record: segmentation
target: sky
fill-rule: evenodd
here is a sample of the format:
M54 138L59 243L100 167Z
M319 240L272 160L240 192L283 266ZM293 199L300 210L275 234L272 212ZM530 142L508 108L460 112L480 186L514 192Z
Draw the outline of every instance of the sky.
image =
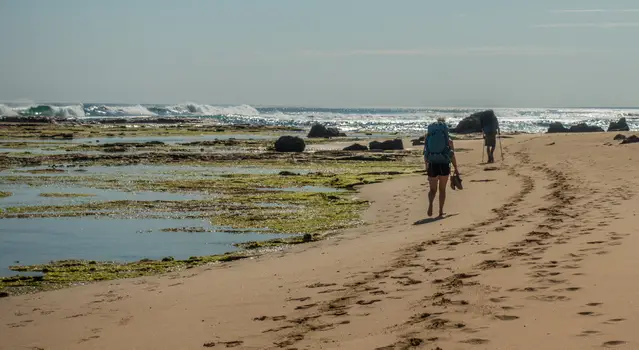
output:
M635 0L392 0L120 0L98 1L74 0L0 0L0 101L132 103L166 103L247 104L255 106L403 107L622 107L639 106L639 3Z

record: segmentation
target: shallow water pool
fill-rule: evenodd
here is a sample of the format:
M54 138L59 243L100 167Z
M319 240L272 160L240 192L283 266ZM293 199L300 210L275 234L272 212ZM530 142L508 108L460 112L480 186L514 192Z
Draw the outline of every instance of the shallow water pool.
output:
M185 194L165 192L147 192L143 191L133 192L99 189L87 187L38 186L16 185L0 185L0 191L7 192L12 192L11 196L0 198L0 208L28 206L70 205L98 201L110 201L121 200L144 201L169 201L211 199L211 195L206 196L199 194ZM83 194L91 196L71 197L49 197L41 196L42 193Z
M191 256L215 255L238 250L233 243L288 237L292 235L269 234L247 231L240 234L225 232L223 228L212 226L208 220L188 219L132 219L84 218L41 218L19 219L0 219L0 276L11 276L18 273L9 270L9 266L18 264L23 265L40 264L62 259L83 259L101 261L113 261L126 262L137 261L144 258L155 259L171 256L177 259L187 259ZM162 232L163 228L197 227L216 232Z

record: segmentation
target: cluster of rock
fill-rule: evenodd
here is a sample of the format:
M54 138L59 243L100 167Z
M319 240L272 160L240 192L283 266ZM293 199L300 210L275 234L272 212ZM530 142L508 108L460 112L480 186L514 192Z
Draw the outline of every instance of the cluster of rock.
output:
M639 136L635 135L632 135L628 137L624 136L626 135L619 134L614 137L615 142L616 141L622 140L621 144L639 143Z
M343 137L348 136L342 132L337 128L331 127L327 127L321 124L314 124L306 137L311 138L324 138L339 137Z
M482 131L480 119L486 116L493 118L495 114L493 110L486 110L475 113L461 120L456 127L451 128L451 132L459 134L481 133ZM549 125L547 133L573 133L596 132L604 132L604 129L598 126L588 125L586 123L582 123L568 127L565 127L561 122L555 122ZM624 116L620 120L611 122L607 130L608 132L615 131L629 131L630 129ZM423 137L412 141L414 145L423 145Z
M587 125L586 123L582 123L566 128L563 124L559 122L554 123L550 124L547 133L573 133L596 132L604 132L604 129L598 126ZM619 121L610 123L607 132L615 131L629 131L630 129L625 118L621 118Z
M582 123L575 125L571 126L570 128L566 128L562 123L558 122L553 122L555 123L551 123L547 132L548 133L574 133L597 132L605 132L601 127L588 125L586 123Z
M280 152L304 152L306 145L304 139L296 136L281 136L275 143L275 151ZM331 127L327 127L321 124L314 124L311 128L307 136L309 138L321 138L344 137L347 135L339 130L339 129Z
M369 151L404 150L403 140L399 139L380 141L371 141L368 146L357 143L346 147L342 150L347 151ZM295 136L281 136L275 143L274 147L276 152L304 152L306 145L305 141L301 137ZM326 126L319 124L314 124L306 137L311 138L321 138L342 137L347 136L336 128L327 128Z

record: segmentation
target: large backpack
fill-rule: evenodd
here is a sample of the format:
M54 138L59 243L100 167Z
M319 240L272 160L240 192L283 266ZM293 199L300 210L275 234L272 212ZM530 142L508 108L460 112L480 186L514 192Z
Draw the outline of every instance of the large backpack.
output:
M425 154L426 158L429 163L440 164L449 164L451 159L451 150L449 144L449 132L448 127L445 123L437 122L429 125L425 142L425 149L429 152Z

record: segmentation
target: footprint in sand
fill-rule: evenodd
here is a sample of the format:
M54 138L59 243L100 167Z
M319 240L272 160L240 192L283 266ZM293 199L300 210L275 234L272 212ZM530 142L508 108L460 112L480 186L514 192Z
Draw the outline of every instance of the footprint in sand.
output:
M518 316L508 315L496 315L495 318L496 318L503 321L510 321L515 320L520 318Z
M580 312L577 314L584 316L601 316L601 314L598 314L594 312L590 311L583 311L585 312Z
M580 334L578 336L584 337L597 334L599 334L602 332L591 330L587 330L585 331L584 331Z
M611 319L603 323L606 324L614 324L616 323L625 321L625 319L623 318L618 318L614 319Z
M133 317L132 316L128 316L121 319L118 324L121 326L125 326L126 325L131 321Z
M563 296L559 295L538 295L540 296L535 296L529 297L529 299L547 302L562 301L566 301L570 300L570 298Z
M593 303L589 303L585 306L593 307L600 306L604 303L594 302Z
M307 285L306 288L319 288L326 287L335 286L338 284L332 283L324 283L319 282L309 285Z
M612 347L626 344L626 342L624 341L614 340L616 341L609 341L602 344L603 347Z
M302 302L307 301L311 299L310 297L302 297L298 298L290 298L285 301L297 301Z
M317 304L315 303L311 304L309 304L298 306L294 309L297 310L303 310L311 308L317 306Z
M462 343L476 345L480 345L485 344L489 342L489 340L477 338L472 338L474 339L470 339L462 341L460 342Z
M370 305L379 302L381 302L382 301L378 299L374 299L372 300L367 300L369 301L361 300L357 302L356 303L356 304L361 305Z
M496 303L500 303L505 301L509 299L509 297L503 296L498 298L493 298L489 299L491 302Z
M92 336L89 337L85 338L84 338L78 341L78 343L80 343L87 342L91 340L100 338L100 336L96 335Z

